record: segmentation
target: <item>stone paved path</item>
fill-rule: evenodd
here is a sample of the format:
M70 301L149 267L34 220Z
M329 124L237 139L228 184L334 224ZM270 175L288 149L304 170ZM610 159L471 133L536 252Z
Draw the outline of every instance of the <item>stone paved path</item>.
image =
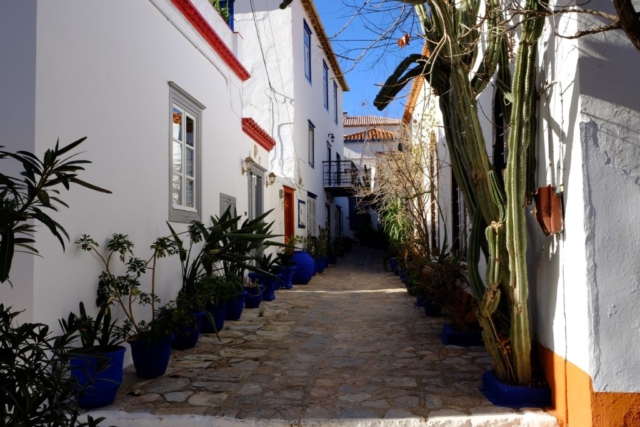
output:
M169 369L165 376L154 380L138 380L131 366L125 373L125 382L115 404L98 413L107 416L107 423L132 414L163 419L168 415L209 416L228 421L255 420L282 420L292 424L304 424L306 420L325 420L319 425L334 424L339 420L366 421L405 420L424 425L499 426L555 426L555 420L541 410L523 411L493 407L478 390L482 373L489 368L491 359L482 347L462 348L442 345L438 336L446 319L426 317L413 303L399 279L391 273L382 271L381 252L356 247L354 251L313 279L308 285L277 291L276 301L262 303L263 315L257 310L245 310L241 321L226 323L219 342L215 335L203 336L195 349L173 352ZM118 425L134 425L132 420Z

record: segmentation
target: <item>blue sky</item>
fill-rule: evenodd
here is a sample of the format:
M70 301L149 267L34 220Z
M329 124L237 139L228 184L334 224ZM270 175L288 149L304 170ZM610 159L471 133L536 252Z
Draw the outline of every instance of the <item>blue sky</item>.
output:
M358 14L358 8L365 4L366 0L316 0L315 4L332 44L351 90L343 95L343 110L352 115L378 115L388 117L401 117L404 107L404 98L406 90L400 94L398 99L380 113L373 105L373 101L379 89L378 84L382 84L393 71L398 63L411 53L419 53L422 49L422 40L417 37L419 29L411 7L395 1L371 0ZM386 30L393 27L393 23L400 16L406 17L399 26L388 34L386 39L378 42L374 47L365 52L367 46L371 44ZM410 44L402 49L398 47L397 40L405 33L411 34ZM354 61L362 54L362 59Z

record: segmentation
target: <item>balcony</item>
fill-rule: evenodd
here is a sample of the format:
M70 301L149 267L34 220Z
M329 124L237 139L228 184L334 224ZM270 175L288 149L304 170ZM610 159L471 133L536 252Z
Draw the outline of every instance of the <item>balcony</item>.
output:
M353 161L349 160L341 160L339 161L323 161L323 184L325 191L335 197L346 197L353 196L360 192L365 186L367 176L360 171Z

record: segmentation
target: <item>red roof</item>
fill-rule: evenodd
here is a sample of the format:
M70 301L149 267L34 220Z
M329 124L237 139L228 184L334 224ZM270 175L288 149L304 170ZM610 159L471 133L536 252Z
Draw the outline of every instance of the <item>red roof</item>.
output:
M343 138L345 142L364 142L365 140L374 141L387 141L395 139L397 137L397 133L389 130L376 128L372 128L364 131L352 134L346 135Z
M270 151L276 146L276 142L263 128L259 126L257 122L251 118L242 118L242 128L244 132L248 135L258 144L264 148L268 151Z
M390 126L399 125L402 123L401 119L383 117L375 116L367 115L369 116L350 116L344 117L343 122L344 127L351 127L374 126Z

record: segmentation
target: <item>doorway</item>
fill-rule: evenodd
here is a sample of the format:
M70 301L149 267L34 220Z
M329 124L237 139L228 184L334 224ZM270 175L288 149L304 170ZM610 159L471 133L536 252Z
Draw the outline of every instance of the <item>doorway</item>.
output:
M290 237L294 235L294 223L295 218L294 203L294 189L290 187L283 186L284 194L284 228L285 244L289 239Z

